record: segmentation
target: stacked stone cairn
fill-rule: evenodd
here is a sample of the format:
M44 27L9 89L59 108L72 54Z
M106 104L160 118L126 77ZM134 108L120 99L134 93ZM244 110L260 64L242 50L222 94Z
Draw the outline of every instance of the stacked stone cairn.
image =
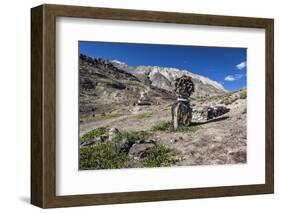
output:
M180 125L184 125L186 126L190 125L192 118L192 109L190 105L190 97L191 95L194 91L194 84L190 76L184 75L182 77L175 79L175 87L174 91L177 97L177 101L172 105L171 114L172 112L172 123L175 131Z

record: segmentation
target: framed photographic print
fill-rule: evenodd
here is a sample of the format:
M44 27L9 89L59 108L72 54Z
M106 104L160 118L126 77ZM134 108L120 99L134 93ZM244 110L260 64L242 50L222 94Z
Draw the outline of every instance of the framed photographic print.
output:
M209 15L85 7L58 5L42 5L31 9L31 88L32 123L31 160L31 203L42 208L154 201L273 193L274 187L274 26L273 19Z

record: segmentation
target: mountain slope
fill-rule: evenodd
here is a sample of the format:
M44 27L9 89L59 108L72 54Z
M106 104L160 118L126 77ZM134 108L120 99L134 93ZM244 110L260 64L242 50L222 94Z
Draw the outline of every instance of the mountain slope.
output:
M195 74L186 70L181 70L174 68L170 68L154 66L139 66L133 67L129 66L124 63L114 60L116 61L112 61L113 65L135 76L141 81L147 85L152 85L156 87L171 91L173 90L173 83L176 78L180 77L185 74L192 77L195 84L195 92L192 96L197 97L210 96L220 94L227 92L221 84L206 77Z
M80 55L79 64L80 98L80 118L89 117L89 115L94 116L107 113L112 115L112 113L118 114L122 114L121 109L137 104L139 98L144 92L152 104L163 102L167 99L173 100L175 98L171 91L166 90L150 85L145 84L134 75L115 66L109 61L99 58L92 58L84 55Z
M195 86L195 92L191 96L195 99L218 95L226 93L226 90L218 83L207 78L190 72L185 70L180 70L173 68L168 68L153 66L143 66L131 67L124 63L117 61L111 61L99 58L95 58L84 55L80 55L79 62L80 100L80 118L82 121L94 119L97 115L112 116L119 116L130 111L129 107L138 104L142 96L145 103L149 103L155 105L163 105L172 103L175 101L176 97L173 91L173 83L176 78L180 77L184 74L191 76Z

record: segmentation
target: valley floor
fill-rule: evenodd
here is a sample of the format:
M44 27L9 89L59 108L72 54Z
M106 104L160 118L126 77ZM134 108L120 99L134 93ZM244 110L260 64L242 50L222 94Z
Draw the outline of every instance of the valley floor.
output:
M128 106L125 110L129 113L114 117L103 119L96 118L96 120L80 122L80 137L95 128L104 127L115 128L121 131L145 131L150 133L148 140L152 140L176 152L174 166L205 165L228 164L246 163L247 161L246 107L246 98L232 98L231 102L226 105L230 108L229 112L215 119L206 122L193 120L192 124L188 131L180 131L174 132L165 127L171 119L171 114L170 109L172 103L167 102L159 105L143 106ZM210 99L206 101L193 101L193 108L199 107L203 104L209 105L218 103L218 101Z

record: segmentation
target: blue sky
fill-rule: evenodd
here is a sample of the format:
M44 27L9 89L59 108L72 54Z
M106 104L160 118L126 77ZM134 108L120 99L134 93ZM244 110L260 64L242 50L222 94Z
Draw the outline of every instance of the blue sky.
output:
M97 42L92 42L80 41L79 43L80 53L90 56L103 58L111 60L117 60L125 63L131 66L147 65L151 66L172 67L180 69L185 69L197 74L205 76L220 83L228 90L237 90L246 86L246 73L247 65L246 67L247 49L245 48L213 47L190 46L170 45L143 44L127 43Z

